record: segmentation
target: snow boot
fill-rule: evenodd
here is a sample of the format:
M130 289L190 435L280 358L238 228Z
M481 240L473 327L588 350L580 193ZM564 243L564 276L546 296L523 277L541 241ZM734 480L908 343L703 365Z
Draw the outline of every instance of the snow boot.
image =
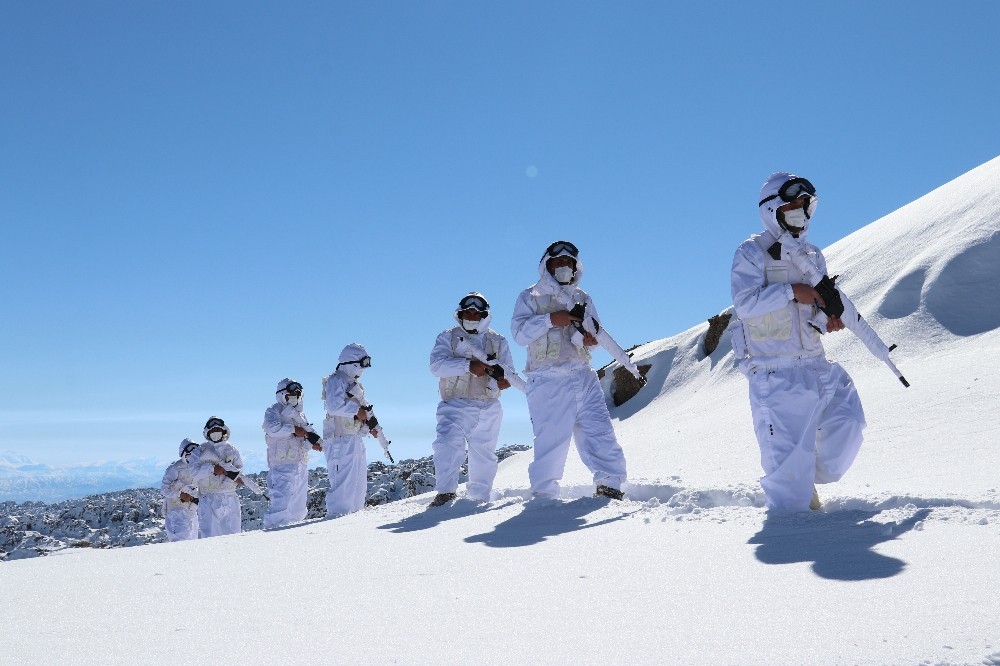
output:
M438 507L443 505L450 501L454 500L457 496L456 493L442 493L436 495L434 499L430 502L429 507Z
M594 494L594 497L607 497L616 500L624 500L624 493L620 490L604 485L598 485Z
M812 511L818 511L822 509L822 503L818 495L818 492L815 485L814 486L812 497L810 501L809 508Z

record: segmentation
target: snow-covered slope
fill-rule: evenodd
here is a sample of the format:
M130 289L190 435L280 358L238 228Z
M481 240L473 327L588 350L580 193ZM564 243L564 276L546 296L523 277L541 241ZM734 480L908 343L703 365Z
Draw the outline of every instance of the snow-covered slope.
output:
M569 458L562 501L526 501L528 452L502 462L495 502L427 510L426 494L335 520L202 541L114 550L70 552L0 565L6 609L0 616L0 661L97 663L260 662L398 663L751 664L1000 664L1000 596L996 579L1000 542L1000 438L997 426L1000 308L994 287L1000 250L1000 160L994 160L833 245L827 252L828 263L885 341L900 344L893 356L913 386L907 390L846 331L827 337L828 355L844 364L859 385L869 423L865 447L842 483L820 489L828 509L812 514L766 514L756 479L760 474L743 379L733 368L727 339L708 359L700 352L705 325L638 348L636 357L652 365L649 386L613 413L630 468L629 502L589 498L593 485L575 455Z

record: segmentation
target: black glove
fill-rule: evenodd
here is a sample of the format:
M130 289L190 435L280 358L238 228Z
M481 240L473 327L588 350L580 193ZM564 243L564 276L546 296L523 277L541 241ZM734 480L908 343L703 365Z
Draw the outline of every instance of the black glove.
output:
M320 442L321 438L316 432L307 431L305 437L310 443L314 445Z
M569 312L570 315L579 319L582 321L585 317L586 305L585 303L576 303L572 309Z
M825 275L821 281L814 287L823 299L826 305L820 309L828 316L839 317L843 314L845 308L842 299L838 290L836 289L834 280Z
M487 365L486 368L486 374L493 379L499 382L505 378L505 373L503 367L499 365Z

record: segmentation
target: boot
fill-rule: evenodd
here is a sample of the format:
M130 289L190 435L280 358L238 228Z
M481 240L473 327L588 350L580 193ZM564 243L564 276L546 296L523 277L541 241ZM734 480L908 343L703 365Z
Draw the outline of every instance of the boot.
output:
M456 499L457 495L453 493L441 493L436 495L434 499L430 502L429 507L438 507L443 505L450 501Z
M814 486L812 497L809 505L809 509L813 511L818 511L822 509L822 503L819 497L818 492L815 485Z
M598 485L595 492L594 496L598 497L602 496L617 500L624 500L624 495L622 491L605 485Z

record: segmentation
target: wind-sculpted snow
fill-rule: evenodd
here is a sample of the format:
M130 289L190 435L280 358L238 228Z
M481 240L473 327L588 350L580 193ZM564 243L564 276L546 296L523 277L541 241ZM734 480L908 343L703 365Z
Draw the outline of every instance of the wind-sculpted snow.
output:
M116 548L164 542L162 497L158 489L143 488L95 495L51 504L39 502L0 502L0 561L36 557L69 548ZM434 468L431 456L415 460L405 460L390 466L377 461L369 465L367 505L376 506L428 492L434 489ZM319 467L309 471L308 520L325 517L325 493L329 486L326 468ZM242 530L249 531L262 529L268 501L241 487ZM496 451L500 460L527 449L525 445L512 445ZM267 472L249 475L265 488ZM467 480L467 463L462 466L460 482Z

